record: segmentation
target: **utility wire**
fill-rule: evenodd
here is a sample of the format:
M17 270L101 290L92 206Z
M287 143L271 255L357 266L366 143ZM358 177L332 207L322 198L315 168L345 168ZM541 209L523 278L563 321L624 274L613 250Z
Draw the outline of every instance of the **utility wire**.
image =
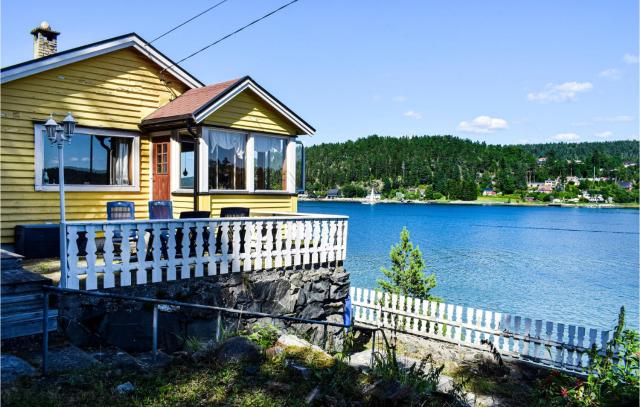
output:
M147 43L150 44L160 39L174 31L178 29L192 21L208 12L216 8L224 3L228 1L229 0L223 0L194 16L185 21L155 38L151 40L151 41Z
M211 43L187 56L174 63L170 66L162 70L161 73L204 51L213 46L234 35L255 24L263 20L287 7L300 0L293 0L280 7L256 19L236 30L230 33Z

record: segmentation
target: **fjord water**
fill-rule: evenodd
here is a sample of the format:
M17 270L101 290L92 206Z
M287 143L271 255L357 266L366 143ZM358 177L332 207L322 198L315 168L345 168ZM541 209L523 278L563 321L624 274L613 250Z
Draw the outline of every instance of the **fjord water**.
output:
M639 210L625 209L452 205L395 204L364 205L359 203L330 202L299 202L299 212L341 214L349 216L346 269L351 273L351 284L357 287L374 288L382 266L389 267L389 248L397 242L403 225L409 229L412 241L421 248L429 271L436 274L437 284L434 294L442 298L445 302L509 313L532 318L605 329L614 327L618 311L623 304L626 308L628 325L638 328L639 264Z

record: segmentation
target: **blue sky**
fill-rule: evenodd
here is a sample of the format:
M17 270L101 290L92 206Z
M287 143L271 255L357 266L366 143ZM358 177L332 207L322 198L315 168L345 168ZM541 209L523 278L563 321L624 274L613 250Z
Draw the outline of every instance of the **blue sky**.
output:
M500 144L531 142L638 139L639 85L638 45L638 2L634 0L604 1L373 1L303 0L184 63L184 67L207 84L249 74L318 129L309 144L354 139L372 134L397 136L419 134L448 134ZM1 61L3 67L31 58L32 49L30 30L44 19L63 34L58 38L61 50L133 31L149 40L218 1L198 1L18 1L1 0ZM286 2L273 0L231 0L154 44L175 61Z

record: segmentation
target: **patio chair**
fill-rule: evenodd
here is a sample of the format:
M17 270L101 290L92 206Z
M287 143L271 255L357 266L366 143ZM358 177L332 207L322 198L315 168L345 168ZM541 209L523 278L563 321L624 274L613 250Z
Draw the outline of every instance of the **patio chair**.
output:
M107 212L107 221L118 220L135 220L135 206L134 202L128 201L109 201L106 206ZM119 253L115 256L118 256L121 249L122 239L122 232L119 230L115 230L113 234L113 242L115 251ZM128 237L128 242L137 242L138 238L137 230L132 230Z
M173 214L172 201L168 200L154 200L148 202L149 212L149 219L173 219Z
M250 208L240 207L222 207L220 213L220 217L222 218L245 217L249 217L250 213ZM243 226L239 233L240 233L240 252L243 253L245 252L245 242L246 230L244 226ZM218 228L216 239L216 253L221 253L222 239L222 232L221 228ZM229 238L229 246L228 253L233 253L233 231L229 230L228 234Z
M173 214L172 201L168 200L153 200L148 202L149 214L149 219L153 220L158 219L173 219ZM168 250L167 245L169 237L169 233L167 229L162 229L160 235L162 256L168 259ZM148 246L148 253L147 258L152 250L154 238L153 230L149 229L150 236Z
M107 221L116 220L135 220L135 206L134 202L128 201L111 201L107 203ZM113 237L114 238L114 242L122 240L122 235L120 231L116 230ZM128 239L136 241L137 239L137 231L131 231Z
M210 211L184 211L180 213L180 219L201 219L210 217ZM196 235L197 237L195 228L190 228L189 235L189 249L190 247L189 254L190 257L195 255ZM181 251L183 235L182 229L178 229L176 233L176 251L181 254ZM208 230L204 230L203 236L204 248L208 247L208 242L210 234Z

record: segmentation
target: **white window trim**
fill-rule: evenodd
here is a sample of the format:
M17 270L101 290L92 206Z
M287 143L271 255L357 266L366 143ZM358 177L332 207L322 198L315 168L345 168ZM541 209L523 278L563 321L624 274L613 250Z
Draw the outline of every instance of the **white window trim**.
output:
M93 135L108 136L132 138L132 185L120 186L122 185L77 185L65 184L65 191L78 192L108 192L112 191L129 192L140 192L140 135L136 132L120 130L114 130L86 127L76 127L76 133L85 133ZM41 124L34 124L35 168L35 191L59 191L59 185L55 184L51 185L47 184L43 184L44 142L42 135L45 126ZM73 143L72 137L71 143Z

